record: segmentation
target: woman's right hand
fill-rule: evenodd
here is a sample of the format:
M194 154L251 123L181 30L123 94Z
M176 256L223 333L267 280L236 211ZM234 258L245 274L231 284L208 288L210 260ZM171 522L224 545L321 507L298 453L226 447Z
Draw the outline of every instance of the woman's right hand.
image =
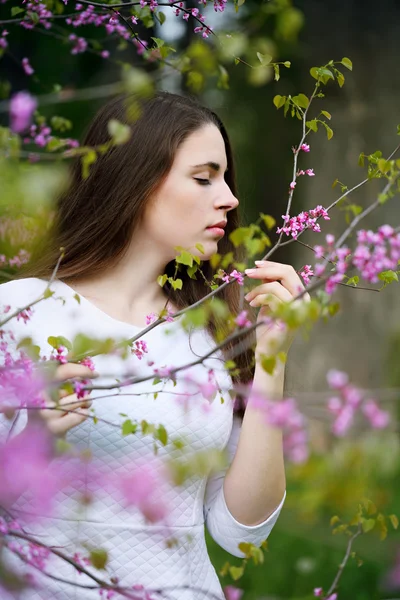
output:
M92 403L90 399L90 392L88 392L86 397L78 399L77 394L69 394L68 396L66 391L61 390L58 405L61 409L63 407L68 411L75 411L73 412L67 412L54 408L56 404L45 391L44 393L45 403L49 408L40 409L38 412L40 416L45 422L48 430L53 434L60 437L65 436L68 431L84 422L88 417L89 413L89 409ZM55 378L58 381L75 378L80 378L85 379L98 377L97 373L92 371L86 366L74 363L67 363L59 366L56 371Z

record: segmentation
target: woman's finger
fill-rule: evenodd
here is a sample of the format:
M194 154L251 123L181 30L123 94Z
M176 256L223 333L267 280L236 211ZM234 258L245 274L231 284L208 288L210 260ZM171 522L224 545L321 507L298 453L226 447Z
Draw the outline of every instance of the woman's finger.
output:
M66 414L62 419L53 419L48 422L47 427L53 434L58 435L63 435L71 429L84 422L88 418L89 414L89 410L86 408L77 409L77 411Z
M289 302L293 300L293 298L289 291L283 286L279 283L275 281L270 283L265 283L252 289L247 295L246 293L245 299L249 302L251 306L256 306L252 303L256 297L260 295L272 294L276 296L280 301L285 302Z
M82 399L78 399L77 394L73 394L61 399L58 403L51 400L46 401L46 405L48 408L40 410L40 416L46 420L58 419L64 417L69 413L66 411L71 411L82 408L89 408L92 404L92 400L89 398ZM62 410L63 407L66 410Z
M81 378L94 378L98 377L98 373L92 370L88 367L84 365L73 363L66 363L57 367L55 375L55 380L60 381L68 379Z
M268 261L256 261L257 268L253 269L246 269L245 272L248 277L255 279L261 279L273 281L280 281L281 285L291 293L293 297L294 297L305 290L300 278L294 268L290 265L275 263Z

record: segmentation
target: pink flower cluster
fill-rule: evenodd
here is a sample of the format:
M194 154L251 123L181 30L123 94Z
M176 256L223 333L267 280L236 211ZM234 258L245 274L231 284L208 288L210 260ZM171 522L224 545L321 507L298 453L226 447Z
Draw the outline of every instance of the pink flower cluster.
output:
M28 262L30 258L30 254L25 250L21 249L18 254L11 258L8 258L3 254L0 255L0 267L8 266L12 268L16 267L19 268Z
M319 225L316 220L321 217L326 220L330 220L327 210L320 205L319 204L316 208L309 211L302 211L299 215L292 217L288 215L282 215L284 222L284 226L276 229L278 234L282 232L288 236L292 236L292 238L296 239L300 233L306 229L311 229L316 232L320 232L321 230Z
M327 380L330 388L339 394L330 398L328 402L328 409L335 418L332 428L332 432L337 436L342 437L348 432L354 421L357 411L361 411L374 429L381 429L385 428L389 425L390 417L388 413L380 409L376 401L369 399L365 399L364 395L361 390L350 384L348 376L345 372L334 370L330 370L327 374Z
M316 258L321 258L326 255L327 260L335 262L336 272L328 278L325 288L327 293L332 294L339 283L343 281L345 274L352 265L358 269L365 280L376 284L379 280L378 274L386 270L396 270L400 259L400 233L396 233L390 225L382 225L377 232L362 230L357 231L357 240L358 244L353 252L346 246L335 249L334 244L335 238L331 233L326 236L327 248L317 245L313 247ZM316 263L314 267L315 275L322 276L326 269L326 263Z
M38 545L31 542L26 543L22 543L17 541L11 540L7 545L10 550L15 553L22 557L25 562L40 570L44 570L46 566L47 561L51 553L49 549Z
M303 280L305 285L307 285L310 283L310 279L314 274L314 272L311 266L312 265L304 265L300 271L300 276L301 276Z
M144 340L138 340L132 345L131 349L131 353L133 354L140 360L142 359L145 353L148 353L148 349L147 344Z
M386 270L396 270L400 257L400 232L396 233L391 225L381 225L376 233L369 230L359 230L357 233L357 239L358 245L352 256L352 262L359 270L363 278L367 281L374 283L379 282L378 275L379 273Z
M85 52L88 46L88 44L85 38L77 36L76 34L70 34L68 39L72 42L73 46L71 52L71 54L77 54Z
M228 585L223 588L224 595L226 600L239 600L241 599L243 594L243 590L240 589L230 585Z
M220 277L223 281L228 283L233 280L237 281L239 285L243 285L244 281L244 275L236 270L235 268L230 274L225 273L223 270L220 271L221 277Z
M0 48L6 49L8 47L8 43L5 37L9 35L9 32L7 30L3 30L0 36Z
M13 96L10 101L10 125L13 132L18 133L23 132L29 125L32 119L33 114L37 106L37 101L27 92L22 91Z
M239 313L235 319L235 323L240 327L250 327L252 324L250 320L248 318L248 314L246 310L244 310Z
M66 364L68 361L67 355L68 353L67 347L61 346L52 351L50 358L51 360L55 360L59 362L61 364Z
M28 30L32 30L35 26L40 24L46 29L50 29L52 25L50 20L53 16L52 11L48 9L45 3L35 0L36 1L27 2L25 5L26 11L26 15L25 19L21 21L21 26ZM35 15L35 18L34 18L29 15Z

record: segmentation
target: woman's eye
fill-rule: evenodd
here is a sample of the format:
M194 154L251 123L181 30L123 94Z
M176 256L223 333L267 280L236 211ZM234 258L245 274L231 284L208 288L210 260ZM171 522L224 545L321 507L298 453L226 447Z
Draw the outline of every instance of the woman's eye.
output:
M210 185L211 183L209 179L195 178L194 179L201 185Z

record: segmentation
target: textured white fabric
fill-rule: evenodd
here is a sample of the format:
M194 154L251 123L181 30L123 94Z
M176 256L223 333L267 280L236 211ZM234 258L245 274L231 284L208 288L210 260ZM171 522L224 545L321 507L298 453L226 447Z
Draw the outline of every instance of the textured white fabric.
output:
M110 556L106 572L95 572L105 578L116 575L121 585L141 584L152 590L163 590L163 595L154 594L154 599L163 597L179 600L201 600L207 598L223 598L221 587L207 553L204 534L204 522L217 543L233 555L242 556L237 544L243 541L258 545L267 538L277 519L284 501L266 521L256 526L245 526L234 519L226 506L223 489L225 469L208 477L192 477L181 486L160 487L159 497L170 509L166 524L148 524L140 513L105 493L97 496L95 501L82 508L76 501L79 491L91 492L84 476L57 498L56 512L49 518L44 516L29 525L29 530L40 535L43 542L60 547L71 556L76 550L87 556L87 548L105 548ZM186 440L185 451L189 454L213 448L220 450L226 448L231 462L235 452L240 432L240 420L233 416L232 400L228 394L232 379L224 368L223 355L217 354L191 369L190 373L197 381L207 383L208 369L213 368L222 391L211 403L199 393L190 398L186 408L177 395L184 390L179 376L175 388L171 381L153 386L151 381L138 384L110 392L94 391L92 395L96 416L119 425L127 418L164 425L171 440L178 438ZM14 320L3 328L13 330L16 340L29 336L40 346L42 355L48 357L52 351L46 339L51 335L61 335L71 340L80 332L98 338L128 339L139 332L139 328L112 318L83 297L78 302L72 289L57 279L52 285L55 295L34 306L32 319L27 323ZM151 373L154 366L178 366L192 361L210 350L215 343L204 329L195 329L188 333L181 327L179 319L172 323L164 323L144 335L150 352L140 361L135 355L126 360L112 355L95 357L94 363L101 376L95 383L109 383L129 372L141 375ZM89 419L69 432L67 440L80 450L89 448L94 461L102 466L105 473L117 472L129 474L133 460L153 461L154 438L138 434L122 437L120 428ZM53 581L38 574L37 578L43 587L37 591L28 591L19 596L23 600L91 600L99 597L99 592ZM0 307L10 304L13 310L29 304L43 293L48 282L35 278L28 278L0 285ZM53 574L83 586L94 585L89 579L55 557L51 562ZM158 450L158 456L162 462L177 453L170 441ZM27 416L21 413L14 434L24 427ZM22 519L21 498L16 504L15 513ZM177 543L168 548L167 543L172 537ZM148 361L154 361L153 367L148 366Z

